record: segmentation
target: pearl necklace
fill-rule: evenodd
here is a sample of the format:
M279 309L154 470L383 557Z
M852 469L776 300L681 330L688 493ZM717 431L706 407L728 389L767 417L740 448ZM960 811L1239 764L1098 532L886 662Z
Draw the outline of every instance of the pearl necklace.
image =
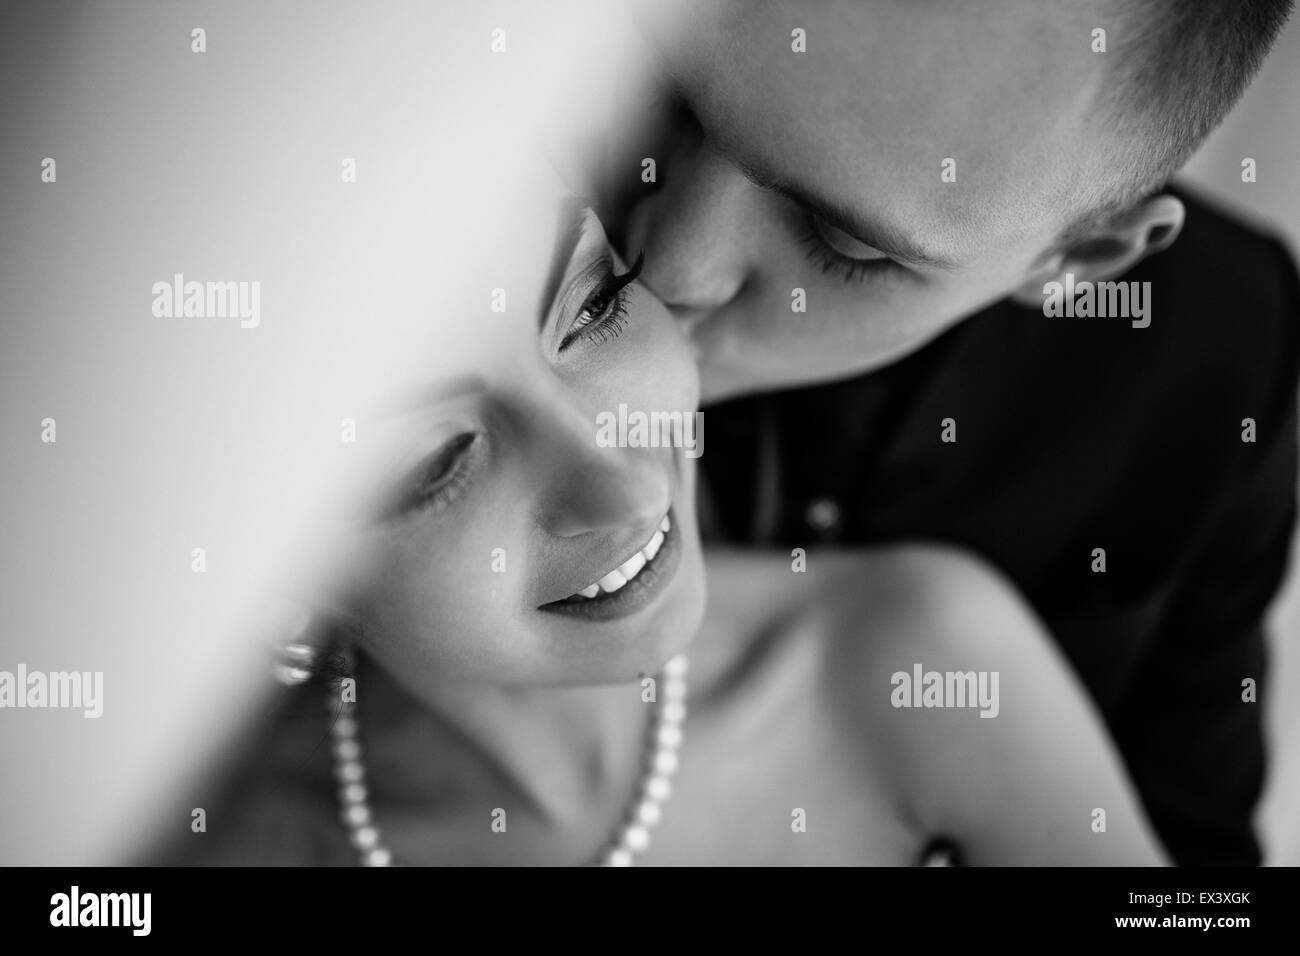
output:
M662 703L657 703L648 734L647 759L625 818L591 866L631 866L635 855L644 851L650 844L651 830L661 819L663 805L671 794L671 779L678 767L686 708L688 662L683 653L667 661L661 675ZM363 866L390 866L396 863L393 853L384 843L369 802L355 702L345 702L331 729L334 768L342 821ZM326 700L332 713L337 703L337 694L329 693Z

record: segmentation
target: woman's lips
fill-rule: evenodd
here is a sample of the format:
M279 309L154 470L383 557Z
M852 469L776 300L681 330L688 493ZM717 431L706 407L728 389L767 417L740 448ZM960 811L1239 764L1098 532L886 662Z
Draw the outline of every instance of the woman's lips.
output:
M669 514L663 518L659 526L646 544L629 558L596 581L567 598L543 605L540 610L596 619L620 617L634 612L652 601L672 577L680 557L679 535L672 533L672 522Z
M623 563L603 576L596 582L578 591L575 596L584 599L594 599L602 593L609 594L616 592L632 580L649 564L653 562L665 539L665 535L670 531L671 525L669 517L665 515L658 528L647 543Z

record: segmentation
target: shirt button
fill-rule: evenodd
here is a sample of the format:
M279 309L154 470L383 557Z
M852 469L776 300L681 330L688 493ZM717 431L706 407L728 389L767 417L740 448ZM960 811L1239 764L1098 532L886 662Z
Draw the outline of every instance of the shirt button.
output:
M819 497L812 500L808 505L805 512L805 518L809 526L816 531L825 532L839 525L841 518L841 511L838 504L834 499L827 497Z

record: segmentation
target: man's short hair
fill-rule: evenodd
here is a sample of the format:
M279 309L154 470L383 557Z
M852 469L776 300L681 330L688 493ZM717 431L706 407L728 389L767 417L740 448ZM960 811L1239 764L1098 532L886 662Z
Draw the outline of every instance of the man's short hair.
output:
M1255 75L1292 10L1293 0L1117 0L1107 37L1108 73L1094 106L1095 120L1113 139L1112 174L1086 191L1080 205L1087 211L1068 228L1058 246L1064 246L1145 197L1163 188L1231 109Z

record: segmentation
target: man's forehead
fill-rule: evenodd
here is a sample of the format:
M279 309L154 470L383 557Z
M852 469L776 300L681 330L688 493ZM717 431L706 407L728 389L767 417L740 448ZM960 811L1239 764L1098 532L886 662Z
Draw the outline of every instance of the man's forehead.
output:
M1043 4L1050 16L1011 3L950 5L923 3L810 4L788 12L772 4L732 17L719 6L707 17L688 18L676 52L668 50L682 92L713 138L741 164L773 178L795 177L814 182L821 193L885 222L904 225L940 254L963 261L991 246L1016 241L1050 218L1089 147L1082 121L1102 72L1101 59L1090 52L1090 16L1061 16L1056 4ZM805 51L795 51L794 28L805 30Z

